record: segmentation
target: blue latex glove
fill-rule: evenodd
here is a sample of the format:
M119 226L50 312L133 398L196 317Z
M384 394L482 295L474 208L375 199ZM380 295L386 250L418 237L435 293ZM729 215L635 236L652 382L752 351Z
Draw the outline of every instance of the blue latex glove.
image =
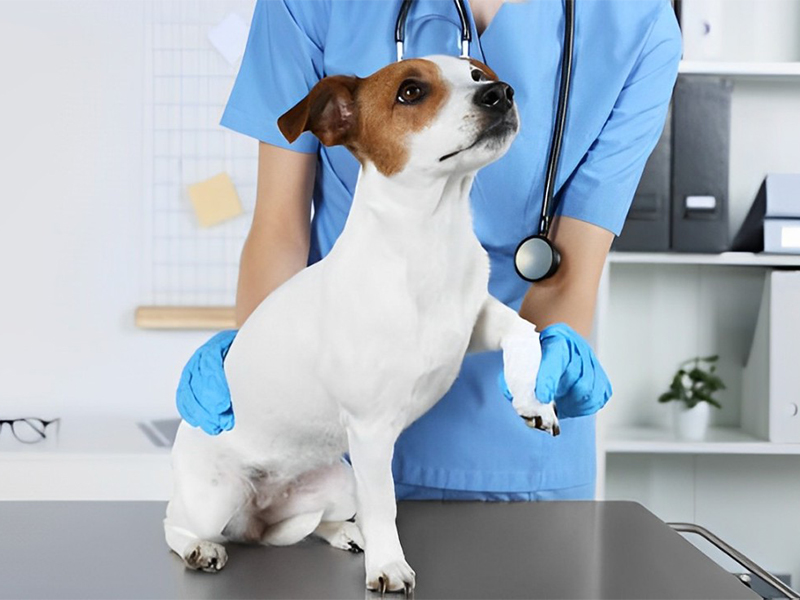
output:
M536 380L534 394L539 401L545 403L556 402L557 413L560 418L592 415L604 406L613 393L607 376L591 348L584 338L565 323L556 323L545 328L540 334L542 357ZM506 398L512 401L502 370L498 378L498 383Z
M237 330L227 330L217 334L195 351L183 369L176 393L177 408L182 418L192 426L200 427L208 434L215 435L233 428L234 422L230 393L223 367L223 362L236 335Z

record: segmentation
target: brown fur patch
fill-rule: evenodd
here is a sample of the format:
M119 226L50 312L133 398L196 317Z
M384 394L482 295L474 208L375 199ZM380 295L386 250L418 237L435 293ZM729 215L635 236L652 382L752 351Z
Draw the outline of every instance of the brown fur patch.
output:
M390 176L402 170L408 159L407 134L421 130L432 122L449 94L449 86L442 77L438 66L433 62L422 59L411 59L389 65L365 79L360 80L356 93L356 103L358 107L358 120L357 129L345 144L362 164L369 159L383 175ZM427 85L427 95L416 104L408 105L397 102L397 93L400 86L407 79L413 79Z
M470 62L470 64L479 69L485 73L488 79L495 81L499 81L499 79L495 72L487 65L473 58L470 57L466 59Z

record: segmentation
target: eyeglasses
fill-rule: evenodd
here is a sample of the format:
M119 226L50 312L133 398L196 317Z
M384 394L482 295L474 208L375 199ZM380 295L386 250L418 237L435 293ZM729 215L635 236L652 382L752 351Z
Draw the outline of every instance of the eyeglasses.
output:
M24 418L4 420L0 419L0 435L4 424L8 423L15 438L22 443L30 444L43 441L47 437L46 428L55 422L57 434L60 424L60 419L46 420L28 417L30 418Z

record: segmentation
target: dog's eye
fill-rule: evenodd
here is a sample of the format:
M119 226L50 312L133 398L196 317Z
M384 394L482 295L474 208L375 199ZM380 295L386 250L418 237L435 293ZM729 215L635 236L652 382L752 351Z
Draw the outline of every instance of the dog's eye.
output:
M420 101L426 95L426 91L423 86L418 82L407 80L401 84L397 94L397 100L404 104L414 104Z
M488 79L484 73L480 70L474 68L471 72L472 79L477 82L488 81Z

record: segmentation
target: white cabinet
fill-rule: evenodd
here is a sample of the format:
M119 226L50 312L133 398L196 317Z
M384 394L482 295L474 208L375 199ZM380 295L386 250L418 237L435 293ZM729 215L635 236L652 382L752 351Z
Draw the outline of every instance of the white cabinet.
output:
M720 255L625 253L610 253L598 295L596 327L597 352L614 386L614 396L598 416L598 498L637 500L666 521L690 521L706 527L773 572L790 574L796 586L800 573L800 444L778 444L759 439L742 430L742 372L753 338L766 273L773 268L800 268L800 256L755 255L746 253L725 253ZM679 363L689 358L719 353L718 373L728 387L716 395L724 408L713 411L712 427L706 442L677 441L671 430L670 405L657 403L658 396L666 390ZM691 540L724 566L735 572L739 567L704 542Z

